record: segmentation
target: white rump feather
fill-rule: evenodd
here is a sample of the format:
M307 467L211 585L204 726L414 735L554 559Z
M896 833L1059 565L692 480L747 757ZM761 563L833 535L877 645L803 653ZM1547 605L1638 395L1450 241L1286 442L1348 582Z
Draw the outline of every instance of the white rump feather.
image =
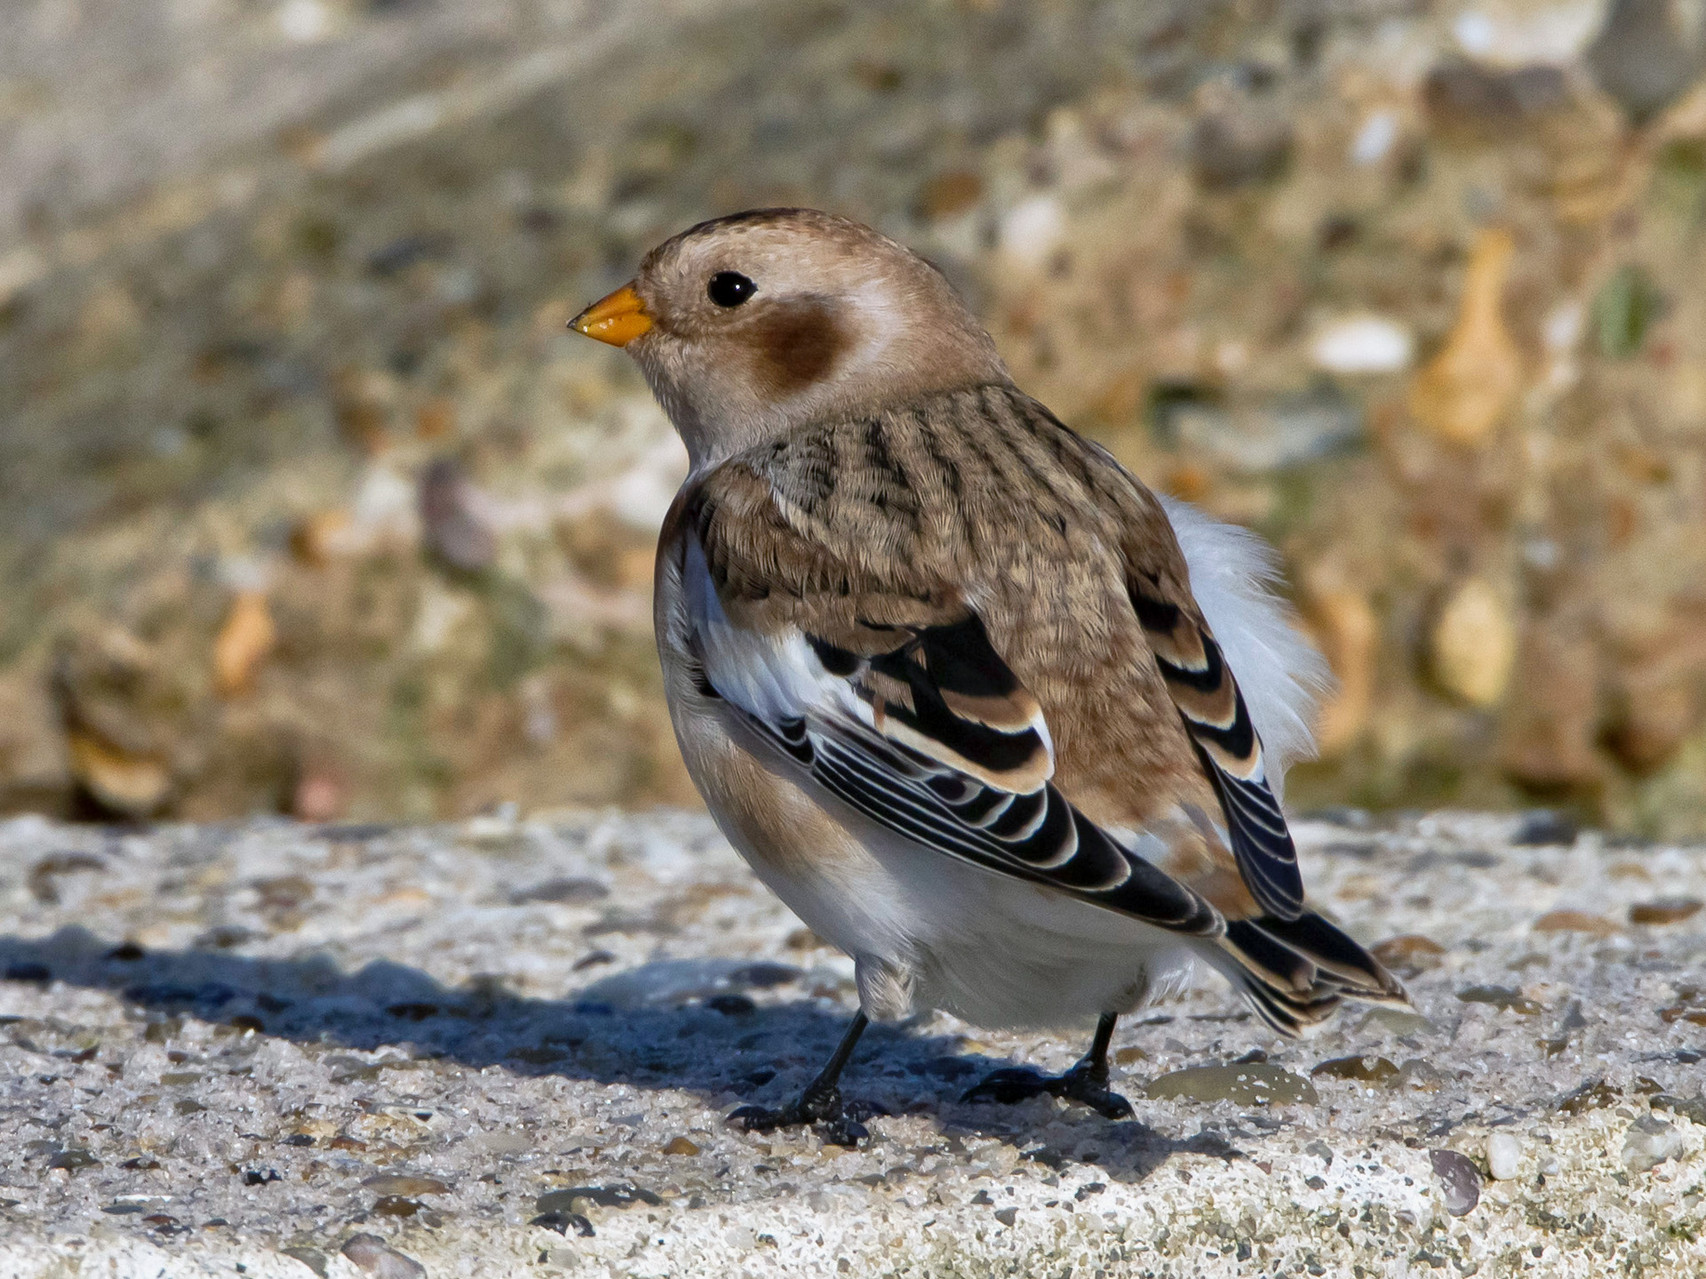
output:
M1327 665L1295 625L1293 609L1273 591L1280 578L1276 552L1254 532L1211 518L1190 504L1167 496L1159 496L1185 557L1195 598L1243 694L1252 721L1262 741L1268 779L1278 794L1287 766L1314 753L1312 722L1318 698L1332 685Z

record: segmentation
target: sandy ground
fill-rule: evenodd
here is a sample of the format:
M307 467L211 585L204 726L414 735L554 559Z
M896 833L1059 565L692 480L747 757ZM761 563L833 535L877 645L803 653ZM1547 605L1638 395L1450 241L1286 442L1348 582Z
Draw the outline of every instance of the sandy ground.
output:
M825 1144L814 1132L749 1136L722 1121L740 1100L779 1101L811 1076L853 1008L850 965L799 928L698 815L604 813L420 828L329 828L276 822L127 831L13 819L0 833L0 1275L207 1275L800 1275L1699 1274L1705 1265L1706 1119L1699 1062L1706 1049L1706 913L1680 918L1706 891L1706 848L1617 844L1531 819L1441 816L1375 824L1354 814L1298 828L1315 897L1366 941L1418 935L1393 946L1422 1015L1351 1013L1308 1044L1276 1043L1213 983L1119 1027L1115 1058L1138 1118L1114 1123L1048 1100L1010 1108L961 1104L963 1088L998 1064L1069 1065L1081 1036L1001 1036L935 1016L871 1034L849 1069L847 1092L888 1109L856 1151Z

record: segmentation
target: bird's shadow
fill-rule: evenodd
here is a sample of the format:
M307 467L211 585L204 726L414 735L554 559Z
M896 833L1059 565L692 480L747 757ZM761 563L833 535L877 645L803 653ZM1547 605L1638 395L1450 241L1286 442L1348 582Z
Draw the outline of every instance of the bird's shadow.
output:
M43 939L0 936L0 976L9 981L54 982L114 993L170 1037L173 1017L191 1016L301 1043L368 1051L404 1046L413 1057L638 1088L687 1090L723 1110L745 1099L775 1104L798 1094L846 1030L847 1014L798 988L807 975L777 963L663 961L631 968L564 1000L525 998L492 983L449 987L417 969L383 960L346 972L326 956L252 957L221 949L145 950L71 925ZM1095 1163L1117 1180L1142 1180L1177 1152L1236 1158L1240 1152L1208 1128L1180 1141L1133 1120L1113 1122L1082 1112L1068 1112L1049 1125L1053 1145L1038 1139L1036 1129L1052 1117L1037 1104L1013 1108L957 1102L965 1087L1009 1062L957 1051L955 1039L913 1027L874 1026L867 1032L843 1082L849 1096L873 1101L892 1113L933 1113L945 1134L994 1136L1021 1148L1022 1156L1058 1167L1069 1161ZM673 988L682 1002L630 1003L633 992ZM354 1057L333 1067L354 1077L377 1077L375 1064Z

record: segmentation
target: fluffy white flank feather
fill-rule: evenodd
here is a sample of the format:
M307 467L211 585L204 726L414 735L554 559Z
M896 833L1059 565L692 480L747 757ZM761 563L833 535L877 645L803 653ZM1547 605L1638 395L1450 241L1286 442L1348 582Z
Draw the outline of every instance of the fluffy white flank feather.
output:
M1324 661L1295 625L1293 609L1273 589L1280 579L1276 552L1255 533L1211 518L1186 502L1162 495L1161 501L1177 537L1188 566L1193 593L1244 696L1251 719L1263 743L1265 765L1270 782L1279 794L1287 766L1314 753L1311 725L1318 699L1331 685L1331 677Z

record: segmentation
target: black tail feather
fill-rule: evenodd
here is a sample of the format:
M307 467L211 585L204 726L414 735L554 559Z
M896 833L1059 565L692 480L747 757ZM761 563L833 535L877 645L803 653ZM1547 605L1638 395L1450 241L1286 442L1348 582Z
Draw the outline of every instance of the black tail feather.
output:
M1319 915L1307 913L1292 921L1269 916L1229 922L1221 944L1237 963L1233 978L1261 1018L1280 1033L1296 1037L1327 1019L1344 999L1408 1005L1405 989L1377 960L1347 935Z

